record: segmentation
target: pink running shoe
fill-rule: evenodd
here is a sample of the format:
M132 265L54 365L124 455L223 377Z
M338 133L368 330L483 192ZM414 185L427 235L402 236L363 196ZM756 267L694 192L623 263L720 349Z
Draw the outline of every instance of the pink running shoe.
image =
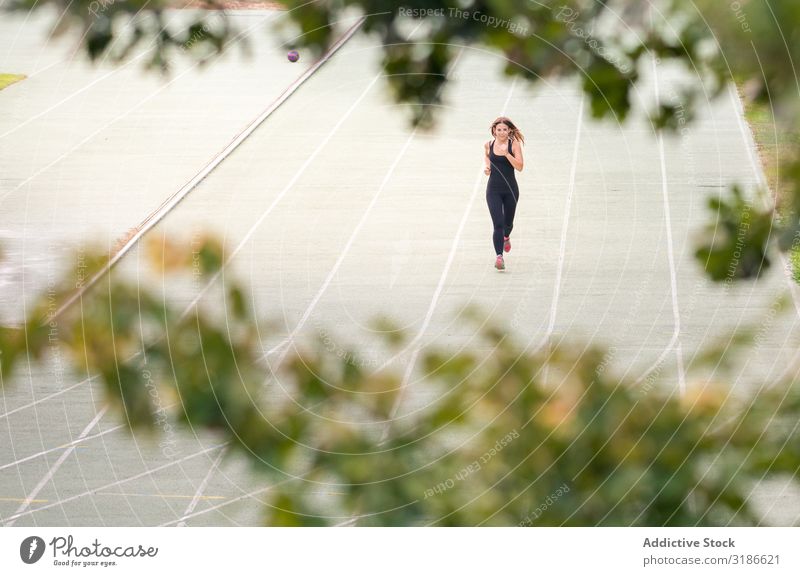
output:
M508 236L504 236L504 251L506 252L510 252L511 248L510 238Z
M505 266L503 258L501 255L498 255L496 259L495 266L497 270L501 271L505 270Z

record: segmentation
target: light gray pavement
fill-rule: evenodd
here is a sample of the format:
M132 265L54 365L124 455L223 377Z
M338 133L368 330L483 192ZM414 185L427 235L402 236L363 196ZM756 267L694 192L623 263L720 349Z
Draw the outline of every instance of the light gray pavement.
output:
M405 374L406 391L398 418L436 399L427 391L414 355L420 344L452 349L479 346L474 327L455 318L468 303L480 306L492 321L509 328L521 345L533 350L548 341L615 346L612 368L647 387L654 372L664 378L658 385L687 389L700 383L689 367L696 351L738 325L766 320L764 339L733 371L734 385L745 391L778 375L796 360L798 317L794 310L776 318L769 315L773 299L789 286L779 264L758 283L736 284L728 290L705 281L692 256L694 235L706 220L705 200L736 180L752 188L760 179L751 141L732 93L702 108L699 120L682 136L664 138L662 146L641 118L625 126L591 122L573 82L543 83L534 90L500 76L501 59L482 50L465 49L453 72L437 133L411 133L403 109L391 105L378 74L379 46L357 35L179 205L151 234L173 234L187 242L208 227L224 236L232 274L247 283L260 318L276 321L277 329L263 335L262 347L271 366L289 348L325 332L337 350L355 349L376 370L390 358L369 323L378 313L391 317L416 339L391 365ZM190 525L257 525L268 486L240 461L226 457L217 438L181 433L172 452L158 448L159 439L131 438L114 412L103 413L103 392L52 362L44 371L21 372L4 393L0 417L0 517L20 525L149 525L186 523ZM191 162L179 150L205 106L187 97L158 105L164 122L143 116L138 124L118 128L120 138L173 149L174 179L147 154L140 169L158 185L149 195L154 201L184 183L200 164L228 142L221 133L247 123L272 98L251 93L253 70L233 59L209 71L232 83L251 106L236 120L208 111L219 139L199 138ZM38 192L10 194L1 207L15 225L33 218L41 235L28 226L12 228L11 240L26 242L25 269L42 287L56 259L47 248L54 243L87 242L97 226L109 226L108 239L151 209L137 197L118 192L126 205L83 212L103 188L87 188L72 209L78 231L64 221L64 211L51 203L54 177L41 174ZM504 110L526 134L526 169L519 176L521 197L507 273L494 272L481 154L490 121ZM786 524L798 521L797 495L784 485L763 486L756 495L772 522ZM219 281L206 292L200 283L185 286L172 298L183 307L199 299L211 307L219 303ZM147 278L138 248L121 261L118 273ZM278 50L264 50L258 70L287 69ZM5 303L19 297L20 279L6 275ZM669 93L675 73L658 70L659 93ZM0 146L38 146L20 132ZM122 76L114 75L97 85L121 91ZM36 500L16 519L21 500L36 492ZM281 394L265 368L265 391ZM88 171L104 164L90 154L83 160ZM28 403L62 390L69 391L25 409ZM102 157L119 162L119 151L103 148ZM25 180L34 168L18 167L17 178ZM89 105L80 106L95 121Z

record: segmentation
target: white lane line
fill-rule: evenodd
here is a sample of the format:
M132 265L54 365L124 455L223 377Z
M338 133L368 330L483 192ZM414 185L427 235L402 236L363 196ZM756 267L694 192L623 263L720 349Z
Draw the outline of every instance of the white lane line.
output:
M185 527L186 523L185 521L189 515L191 515L201 498L205 498L202 495L206 488L214 471L217 469L222 459L227 452L229 444L226 444L220 451L209 470L196 491L190 503L185 510L182 516L179 520L178 526Z
M214 505L192 514L186 518L192 518L207 514L223 508L230 505L243 500L252 498L258 495L271 490L289 482L295 478L289 478L269 486L260 488L251 492L243 494L237 497L229 499L219 504ZM180 520L174 520L159 525L158 527L166 527L177 524ZM351 518L336 526L350 525L359 518ZM329 494L340 494L337 492L322 492ZM258 502L263 505L263 500Z
M662 176L662 191L666 230L672 306L674 327L673 337L676 355L680 393L685 395L686 389L685 374L680 337L681 326L678 299L677 276L673 250L673 242L667 176L665 165L665 154L663 140L663 136L660 132L657 136Z
M62 390L36 400L27 404L8 411L0 415L0 419L6 418L13 414L32 407L68 392L94 379L96 377L91 377L85 379Z
M212 451L222 448L224 444L210 447L184 457L176 461L170 462L127 478L120 480L95 488L86 491L79 494L64 498L41 507L26 510L22 512L18 512L6 519L13 522L20 517L32 514L82 498L89 495L96 494L101 491L113 487L150 475Z
M296 325L285 339L266 353L266 355L272 354L283 347L283 351L279 357L278 362L279 364L291 348L288 346L294 339L310 317L320 300L324 295L346 257L355 240L366 222L382 193L394 174L396 168L404 156L416 133L416 127L410 135L388 170L366 209L354 229L332 268L331 268L322 285Z
M669 196L663 136L662 131L657 131L657 137L662 183L661 185L666 232L667 255L670 277L671 297L674 329L669 343L657 360L634 384L639 384L644 380L658 367L669 352L675 350L678 375L679 391L682 396L686 391L685 371L680 338L680 313L678 301L677 276L674 256ZM653 66L656 107L660 106L659 83L658 77L657 64L654 57Z
M413 339L402 351L395 355L382 365L376 372L381 370L401 354L413 346L413 350L405 371L397 396L394 402L387 422L384 427L379 444L384 442L388 437L392 422L395 418L411 376L421 349L420 343L424 336L435 312L440 297L448 277L450 269L457 253L463 231L483 180L483 167L481 167L476 178L471 195L458 227L446 262L441 274L423 322L419 330ZM510 88L501 113L504 114L515 88L517 78L515 77Z
M174 494L164 494L160 493L156 494L150 493L134 493L112 492L97 492L98 496L131 497L139 497L155 499L180 499L184 500L194 498L190 495ZM200 497L203 500L227 500L227 496L212 495Z
M76 446L72 445L61 455L20 506L14 514L8 518L5 527L13 526L17 518L24 514L26 510L39 493L52 479L55 474L66 459L74 450ZM102 418L108 410L108 406L105 406L86 427L81 433L78 438L79 440L87 436L90 431Z
M163 203L160 207L137 226L138 230L97 273L67 300L59 308L48 320L56 318L74 303L102 277L151 229L182 200L213 170L231 153L282 104L358 30L367 17L362 17L312 66L298 78L257 118L243 131L238 135L185 185ZM306 162L292 181L273 202L269 209L262 216L256 225L248 234L247 238L263 220L272 208L285 193L333 134L332 132ZM201 297L222 271L221 269L209 282L200 295ZM141 103L137 107L159 93L163 88L155 92ZM196 302L199 297L188 307L187 313ZM334 131L342 124L341 118ZM124 114L129 114L135 107ZM237 247L237 252L244 242ZM94 136L95 131L87 140ZM189 73L190 69L183 73Z
M285 94L284 101L293 92L297 89L296 85L293 89L291 85L288 89L271 104L269 108L256 119L246 131L248 136L260 122L263 122L271 111L277 108L284 94ZM89 283L96 282L102 274L106 271L129 250L133 243L138 240L140 236L144 234L147 230L142 230L137 236L129 240L128 244L120 250L112 261L110 261L106 268L102 271L94 278ZM295 174L294 178L287 187L283 190L279 196L270 206L262 216L256 226L258 226L274 207L276 203L280 200L302 174L310 163L310 158L301 168L299 172ZM2 418L26 408L31 407L50 398L55 397L63 393L91 380L90 378L72 386L67 389L19 408L10 411L0 416ZM211 285L216 279L218 275L211 279L199 296L186 308L180 318L182 319L186 317L202 295L209 289ZM348 31L350 35L343 36L329 52L332 55L334 51L338 49L358 28L358 26L362 23L363 19L358 22ZM54 318L59 315L80 296L83 292L78 292L74 294L72 298L65 303L58 309L53 317ZM348 116L366 94L374 83L374 82L363 92L361 96L351 108L346 115ZM215 166L224 159L224 150L216 156L207 167L216 162ZM331 138L341 125L341 120L335 127L325 140L325 142ZM236 254L243 245L243 243L237 247L230 259ZM321 145L314 154L314 156L322 149ZM253 228L247 236L251 235L255 228ZM318 63L317 68L321 65L322 59ZM182 192L180 190L174 197L173 198ZM184 195L190 191L186 190L183 195ZM381 76L377 75L375 81ZM88 290L88 284L84 287ZM234 142L239 138L238 137L234 139ZM187 186L194 180L193 178ZM150 225L148 230L153 227ZM200 182L199 181L195 183L195 185ZM294 82L297 83L299 79ZM186 187L180 189L184 190ZM207 175L208 171L204 174Z
M26 75L25 80L31 79L55 66L61 65L65 65L70 62L69 58L56 61L34 72L29 75ZM15 130L15 128L11 130Z
M728 91L734 108L738 127L742 136L750 165L756 178L757 184L765 190L769 190L769 186L765 175L755 154L756 145L752 134L744 119L745 112L742 104L736 91L733 83L730 83Z

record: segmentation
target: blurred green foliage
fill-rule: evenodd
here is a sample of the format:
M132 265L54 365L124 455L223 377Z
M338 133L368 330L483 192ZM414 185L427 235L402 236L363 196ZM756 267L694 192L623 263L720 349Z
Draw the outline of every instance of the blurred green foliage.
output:
M273 372L260 356L256 326L243 287L226 278L224 319L200 307L183 317L168 300L112 274L103 290L93 290L58 319L60 343L79 370L100 375L109 396L134 428L153 429L155 407L144 380L154 375L162 394L179 400L173 419L187 426L215 430L267 475L272 488L264 522L285 525L334 524L355 517L360 524L531 525L718 525L759 523L748 497L756 482L788 474L796 479L800 463L797 387L780 381L754 397L730 397L722 384L691 381L686 398L676 397L672 384L644 391L607 371L607 352L567 345L534 352L521 349L496 326L481 332L493 351L488 360L469 351L453 356L432 348L422 351L423 383L439 400L413 415L390 419L401 392L401 378L389 371L368 374L360 363L328 353L322 341L293 354ZM401 8L442 10L446 16L425 18L426 40L408 43L403 32L418 19L401 14L398 3L385 0L338 0L306 3L286 1L292 45L319 55L334 39L332 25L354 9L368 15L362 30L377 37L383 48L383 69L395 101L410 104L412 125L433 128L448 66L460 45L480 44L503 55L506 72L534 82L546 76L578 75L594 117L623 121L629 116L632 92L646 75L651 58L682 67L694 82L679 89L680 102L666 102L650 112L655 128L677 129L683 119L692 119L696 102L719 95L728 80L736 81L751 101L769 104L776 122L798 124L798 104L793 63L800 60L800 3L670 0L654 10L638 0L538 2L527 0L477 0L471 3L410 0ZM222 11L205 15L181 30L164 24L165 3L12 0L7 6L22 11L55 4L64 15L56 31L81 27L89 57L119 62L147 42L152 49L148 64L168 73L174 54L188 54L203 62L223 50L237 33ZM761 208L739 186L708 203L713 220L704 232L696 255L713 279L723 281L757 277L769 266L774 247L795 252L800 226L800 162L792 160L780 176L787 190L774 208ZM5 381L20 359L41 359L49 347L49 303L42 297L23 327L0 329L1 370ZM147 245L153 261L164 274L184 275L198 267L179 248L165 242ZM202 244L199 271L206 279L223 265L220 243L210 238ZM493 17L503 25L490 26L478 19L449 16L454 8ZM396 346L403 336L387 329L387 347ZM66 282L56 299L65 300L75 282ZM89 258L89 274L105 260Z
M9 86L26 78L26 75L16 74L0 73L0 90L1 90Z
M163 408L153 404L152 385L157 386L159 398L177 399L170 414L174 427L214 431L231 446L230 454L247 456L271 486L263 521L270 525L330 525L352 520L361 525L748 525L763 522L748 498L755 484L766 479L796 475L800 465L800 389L779 381L762 394L731 396L725 384L692 379L681 398L668 374L661 384L637 387L609 370L616 352L565 344L533 351L521 348L503 329L485 323L475 310L468 314L491 353L468 351L453 354L431 347L420 352L421 385L435 400L417 411L392 415L403 393L400 376L394 370L368 371L355 355L334 355L321 339L297 346L280 366L270 368L260 353L260 335L242 286L228 275L220 295L228 309L221 315L209 300L181 316L167 294L146 288L186 280L190 275L209 280L224 263L220 241L208 237L189 246L162 238L151 238L146 247L154 282L127 281L115 272L55 319L51 314L53 294L43 295L24 326L0 330L0 369L5 382L19 359L40 359L50 350L49 323L58 322L58 342L79 372L99 375L109 398L133 430L153 430ZM709 351L699 362L713 367L739 346L727 341L723 350ZM388 350L401 345L397 330L382 319ZM87 256L83 277L102 266L104 256ZM70 276L56 294L63 301L77 283Z
M712 197L707 200L711 212L717 216L717 220L708 224L705 237L710 239L708 243L700 246L696 252L696 257L703 263L708 274L716 281L731 281L743 278L758 277L770 264L768 249L773 229L773 215L771 210L758 210L747 200L739 187L735 186L730 194L731 199Z

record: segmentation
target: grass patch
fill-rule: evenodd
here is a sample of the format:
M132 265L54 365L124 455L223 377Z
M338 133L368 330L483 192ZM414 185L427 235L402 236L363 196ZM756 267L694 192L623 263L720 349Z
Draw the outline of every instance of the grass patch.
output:
M795 281L800 285L800 249L791 249L789 255L789 259L791 264L792 270L792 276Z
M26 78L26 76L21 74L14 74L0 73L0 90L1 90L12 84L13 84Z
M789 164L795 153L800 147L800 131L797 127L784 125L775 121L769 103L753 102L745 102L745 116L753 132L760 159L764 170L768 186L779 202L785 198L788 189L788 185L784 178L785 167Z

